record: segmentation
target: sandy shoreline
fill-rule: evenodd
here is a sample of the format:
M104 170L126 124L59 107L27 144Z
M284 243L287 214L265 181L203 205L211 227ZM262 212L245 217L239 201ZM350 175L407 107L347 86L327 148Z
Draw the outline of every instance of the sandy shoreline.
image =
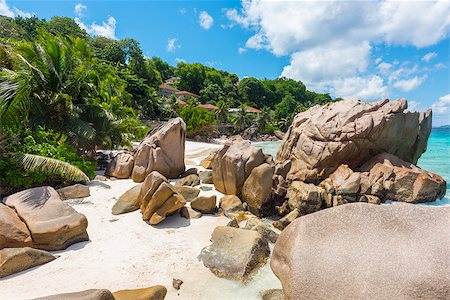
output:
M270 269L268 262L247 285L215 277L197 258L202 248L210 244L209 239L214 228L228 223L230 219L219 215L204 215L199 219L186 220L177 214L170 217L159 225L151 226L142 221L140 211L116 216L111 214L111 208L121 194L136 184L131 179L91 183L91 196L81 201L73 200L69 202L78 212L85 214L89 222L88 233L91 241L74 244L66 250L53 252L61 257L52 262L0 279L0 299L28 299L53 294L78 291L95 288L105 288L113 291L146 287L160 284L166 286L168 293L166 299L260 299L259 292L271 288L280 288L281 284ZM217 144L186 142L186 158L187 168L195 166L211 151L221 146ZM172 287L172 277L185 281L178 292ZM218 199L223 195L213 189L212 191L201 191L201 195L217 195Z

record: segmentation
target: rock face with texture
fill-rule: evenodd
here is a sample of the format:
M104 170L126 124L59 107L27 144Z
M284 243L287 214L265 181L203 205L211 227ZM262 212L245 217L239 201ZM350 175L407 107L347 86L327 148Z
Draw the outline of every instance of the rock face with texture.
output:
M89 239L86 229L88 224L87 220L85 216L77 212L70 206L61 200L58 194L52 187L45 186L33 188L19 192L8 197L3 201L7 206L14 208L18 215L27 225L32 237L34 247L47 250L57 250L64 249L70 245L81 241L85 241Z
M35 300L116 300L116 299L110 291L106 289L90 289L84 291L69 293L58 294L34 299Z
M215 228L211 238L212 245L203 248L198 258L207 267L217 276L237 280L246 281L265 263L270 253L267 241L262 238L260 234L256 231L224 226L220 226Z
M232 195L228 195L224 196L220 199L219 206L225 214L236 211L243 211L244 209L243 205L241 201L238 196Z
M212 167L213 171L212 175L214 184L217 190L223 193L223 194L240 196L245 180L249 177L253 169L264 162L264 156L262 150L251 145L250 141L244 141L240 141L228 142L214 157L213 163Z
M0 204L0 250L4 248L9 248L31 246L32 244L32 239L29 231L26 225L19 217L15 211L11 208L1 203Z
M134 158L132 154L123 152L116 155L108 166L105 172L105 175L115 177L121 179L129 178L131 175L133 169L134 163Z
M26 247L22 248L7 248L0 251L0 278L22 271L33 267L41 265L56 259L51 253L41 250Z
M303 182L299 181L295 181L290 184L287 190L287 194L288 204L290 211L297 209L300 215L304 215L318 211L321 208L322 204L328 196L323 188L316 186L312 184L307 184Z
M185 205L186 202L183 196L175 190L173 186L168 182L166 178L157 171L152 171L146 178L142 184L138 200L139 201L143 220L146 221L153 225L157 224L164 220L168 216L176 212Z
M381 153L370 160L360 168L360 172L355 172L346 165L342 165L325 180L319 184L326 189L332 201L327 202L327 207L358 201L378 204L387 200L392 200L411 203L416 203L433 201L444 196L446 189L446 184L443 178L438 175L428 172L402 160L393 155L385 153Z
M213 196L200 196L191 201L191 208L205 214L211 214L215 213L216 209L216 204L217 198L216 200L216 195L211 195Z
M243 186L242 191L242 200L248 204L248 210L257 216L263 216L268 215L273 212L270 210L273 206L271 202L272 186L272 180L274 169L272 166L266 163L264 163L252 169L250 176L246 180Z
M276 242L271 261L271 268L281 281L286 299L450 299L450 284L449 278L450 257L447 252L450 247L449 222L450 207L427 207L401 203L381 206L362 203L351 203L304 216L295 220L281 234Z
M427 141L431 130L431 110L424 113L406 112L407 104L405 99L394 101L385 100L373 103L367 103L356 100L348 100L331 103L321 106L315 106L304 112L297 114L283 141L276 160L277 165L291 159L292 165L287 176L288 179L304 181L318 184L322 180L326 178L342 164L346 164L352 169L357 168L375 155L384 152L392 154L408 162L415 164L426 148Z
M185 171L184 155L185 149L185 144L186 126L184 122L181 118L175 118L158 128L148 133L138 148L134 158L134 165L132 173L132 179L136 182L141 182L153 171L157 171L167 178L176 178Z
M83 198L91 196L90 195L90 190L88 186L80 184L76 184L74 185L68 186L57 190L58 194L59 194L62 200L71 199Z
M368 175L365 176L361 187L365 194L375 195L384 200L390 199L392 200L413 203L426 202L433 201L444 196L446 191L446 183L442 177L434 173L428 172L387 153L383 153L378 155L361 167L362 172L368 171Z
M127 191L122 195L119 198L112 208L112 214L115 215L123 214L137 210L140 208L139 197L140 192L141 188L141 184L137 184L137 185L133 187Z
M218 151L214 151L212 152L200 162L200 166L204 167L206 169L212 169L212 164L215 156L217 152Z
M121 290L113 293L115 300L132 300L130 299L137 300L163 300L167 294L167 290L164 286L158 285L150 287L138 289L128 290Z

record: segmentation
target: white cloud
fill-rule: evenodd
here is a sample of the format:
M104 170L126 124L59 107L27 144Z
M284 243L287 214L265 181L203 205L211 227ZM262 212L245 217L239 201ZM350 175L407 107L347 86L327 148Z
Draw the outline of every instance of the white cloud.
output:
M386 74L391 70L392 64L384 62L381 62L377 67L377 68L380 72L382 74Z
M115 36L116 24L117 22L115 18L111 16L109 16L106 22L102 22L102 25L97 24L94 22L90 25L86 25L79 17L75 18L75 22L81 27L79 28L86 30L90 35L95 36L101 36L106 37L112 39L117 39L116 34Z
M439 115L450 114L450 94L448 94L441 97L440 97L438 101L432 104L432 107L433 113Z
M80 3L79 3L75 5L75 7L74 11L77 16L80 17L83 15L83 11L87 9L87 6Z
M422 59L421 60L425 62L429 62L432 59L436 57L437 57L437 53L435 52L430 52L426 54L422 57Z
M1 15L9 17L14 17L14 12L11 10L6 2L6 0L0 0L0 15Z
M238 53L241 54L245 53L247 50L246 48L240 47L238 49Z
M17 8L18 7L13 7L12 10L6 2L6 0L0 0L0 15L6 16L9 17L14 17L19 16L25 18L29 18L33 16L33 14L28 12L23 11Z
M375 100L379 100L384 99L386 95L387 89L382 78L378 76L363 77L354 77L336 80L333 84L333 88L332 90L336 97L340 97L344 99L354 99Z
M333 81L337 79L341 79L347 77L353 77L357 74L365 71L368 64L370 51L371 47L366 41L361 44L344 47L338 44L326 46L320 46L301 51L296 52L292 54L290 64L284 68L281 75L283 76L300 80L309 86L325 92L327 86L332 85Z
M174 52L177 48L181 48L180 47L177 43L177 38L169 38L167 44L167 51L170 52Z
M213 17L209 15L206 11L202 11L199 16L199 23L201 27L207 30L211 28L214 22L214 21Z
M411 91L415 89L421 85L427 78L427 76L426 75L419 77L420 76L415 76L412 78L408 79L404 79L396 81L393 85L394 87L404 91L407 92Z
M438 63L434 65L434 69L436 70L440 70L446 68L447 66L443 63Z
M290 55L290 64L285 66L281 75L304 81L310 87L327 91L341 92L347 96L353 91L353 97L370 96L380 92L386 93L394 82L401 88L412 89L421 84L426 77L420 69L395 62L383 63L381 57L375 59L375 74L370 74L371 54L373 46L382 44L393 45L406 45L420 48L433 45L448 37L450 32L450 1L336 1L288 1L242 0L242 9L227 9L225 14L232 24L254 31L253 35L247 39L246 47L253 49L265 49L278 56L283 55ZM352 82L358 84L364 82L372 86L352 89L347 85ZM413 23L415 30L410 30Z
M180 10L178 11L181 15L185 15L187 13L187 9L185 8L180 8L182 9L178 9Z
M175 58L175 62L180 63L178 62L182 62L185 63L186 61L187 60L180 58Z

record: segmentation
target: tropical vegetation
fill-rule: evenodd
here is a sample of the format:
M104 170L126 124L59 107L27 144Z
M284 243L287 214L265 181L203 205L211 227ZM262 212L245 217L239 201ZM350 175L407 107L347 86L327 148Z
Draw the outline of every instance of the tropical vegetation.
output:
M175 67L157 57L145 57L138 41L130 38L114 40L103 37L91 37L74 20L64 17L54 17L48 21L34 16L29 18L18 17L12 18L0 16L0 153L0 185L25 187L51 182L62 183L85 180L84 173L91 179L94 175L95 164L93 160L96 150L129 147L149 130L146 121L161 121L177 116L183 117L187 125L188 136L210 134L217 123L233 124L236 134L255 123L261 132L270 132L288 127L295 113L302 111L313 105L334 101L329 95L309 92L303 83L287 78L268 79L246 78L241 79L235 74L198 63L179 62ZM173 76L179 79L171 83L173 87L199 95L198 99L190 99L187 106L180 105L174 96L167 98L158 93L158 87ZM213 110L202 109L198 104L211 104L217 107ZM245 107L255 107L261 110L260 114L249 113ZM230 108L240 108L234 113L230 113Z

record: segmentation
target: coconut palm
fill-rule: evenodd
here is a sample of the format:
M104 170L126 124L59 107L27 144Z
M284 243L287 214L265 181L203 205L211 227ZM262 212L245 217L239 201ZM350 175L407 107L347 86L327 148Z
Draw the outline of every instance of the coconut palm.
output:
M233 119L233 123L236 129L240 132L242 131L251 125L252 120L252 116L246 110L244 105L241 105L237 113Z
M228 114L229 106L224 100L221 100L217 102L217 108L215 111L216 118L221 122L227 122L228 118Z
M264 130L267 126L272 120L272 113L269 107L265 106L259 114L257 120L259 130Z
M34 126L38 124L64 132L71 136L81 136L86 139L92 139L96 133L92 125L82 119L80 115L87 112L92 108L87 100L90 91L94 90L98 78L87 62L91 56L84 40L77 38L71 38L63 39L46 34L42 34L36 42L25 42L18 46L15 53L10 54L14 61L14 70L2 69L0 73L0 117L4 126L14 126L29 125Z

